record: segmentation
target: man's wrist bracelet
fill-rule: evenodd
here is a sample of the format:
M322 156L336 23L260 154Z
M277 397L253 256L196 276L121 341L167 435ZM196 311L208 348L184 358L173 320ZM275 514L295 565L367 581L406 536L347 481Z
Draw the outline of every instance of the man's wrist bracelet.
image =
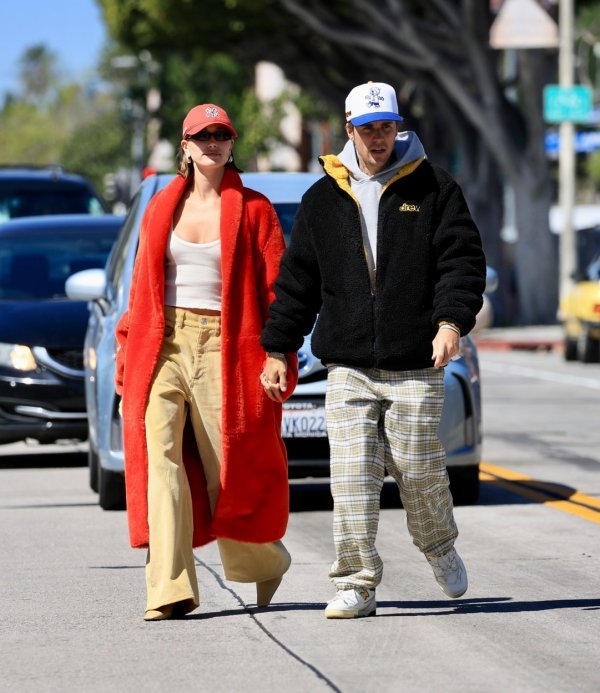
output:
M286 361L286 358L284 353L278 352L267 352L267 356L271 358L274 358Z
M448 323L443 323L439 325L439 329L447 329L451 330L460 336L460 330L456 325Z

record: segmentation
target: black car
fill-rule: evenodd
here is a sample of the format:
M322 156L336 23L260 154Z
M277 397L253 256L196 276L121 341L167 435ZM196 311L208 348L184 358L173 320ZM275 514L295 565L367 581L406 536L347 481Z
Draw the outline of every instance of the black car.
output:
M74 301L66 298L65 283L69 275L82 270L103 267L123 221L122 217L110 215L69 214L15 219L0 224L0 443L9 443L31 438L46 444L63 438L86 440L88 431L84 389L83 347L88 318L86 301Z
M102 215L110 212L106 203L87 179L79 175L68 173L58 166L41 167L23 166L0 166L0 222L19 217L55 214L87 214Z

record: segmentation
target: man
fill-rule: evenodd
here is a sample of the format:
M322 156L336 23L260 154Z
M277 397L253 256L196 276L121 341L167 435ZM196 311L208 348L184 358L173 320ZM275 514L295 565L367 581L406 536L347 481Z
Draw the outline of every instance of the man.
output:
M279 401L287 383L284 353L297 350L317 320L312 337L312 352L328 366L326 413L331 452L331 485L334 502L333 526L336 557L329 574L338 591L325 610L326 618L352 618L376 613L375 589L382 579L383 565L375 547L382 485L386 470L397 481L411 537L430 563L439 586L448 597L459 598L467 589L467 572L453 545L457 536L443 448L437 434L444 396L443 368L459 351L459 337L471 331L482 302L486 267L480 237L460 189L450 175L427 160L421 143L414 132L398 132L399 115L395 91L386 83L368 83L355 87L346 98L346 131L349 139L340 155L320 158L326 175L306 191L297 214L290 244L283 257L268 320L260 340L268 356L260 378L268 396Z

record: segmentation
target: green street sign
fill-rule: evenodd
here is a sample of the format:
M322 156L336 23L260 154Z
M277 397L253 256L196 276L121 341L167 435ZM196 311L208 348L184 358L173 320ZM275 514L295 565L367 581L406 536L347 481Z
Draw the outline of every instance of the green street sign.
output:
M592 88L580 85L568 87L562 87L558 85L546 85L544 89L544 118L546 122L557 123L568 121L584 123L591 119L593 106Z

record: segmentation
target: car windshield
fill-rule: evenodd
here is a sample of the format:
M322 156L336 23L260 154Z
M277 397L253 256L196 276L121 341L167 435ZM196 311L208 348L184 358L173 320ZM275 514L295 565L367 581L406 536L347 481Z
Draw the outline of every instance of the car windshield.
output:
M65 185L58 183L52 183L48 187L23 185L16 185L8 187L2 186L0 193L0 221L5 221L11 218L55 214L72 214L76 213L93 214L104 214L105 212L100 202L91 191L82 186Z
M80 234L66 234L57 229L48 234L23 234L19 238L17 234L2 239L0 246L0 300L36 300L65 297L65 281L72 274L84 269L103 267L113 244L116 232L109 232L98 230L86 230Z
M299 203L276 203L274 206L284 233L286 244L289 244L294 218L298 209Z

